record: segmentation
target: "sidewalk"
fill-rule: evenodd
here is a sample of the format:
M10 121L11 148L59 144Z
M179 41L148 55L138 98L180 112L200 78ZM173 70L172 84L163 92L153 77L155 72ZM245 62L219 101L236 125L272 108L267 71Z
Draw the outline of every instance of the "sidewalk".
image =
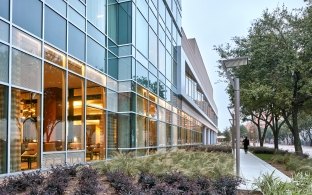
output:
M283 181L291 182L290 181L292 180L290 178L269 164L262 160L257 157L251 153L249 152L245 154L243 149L241 149L240 152L240 175L243 179L245 183L245 185L241 185L240 184L239 189L246 190L253 190L254 186L252 185L255 181L256 179L262 175L267 173L270 174L274 171L274 172L273 176L279 178Z

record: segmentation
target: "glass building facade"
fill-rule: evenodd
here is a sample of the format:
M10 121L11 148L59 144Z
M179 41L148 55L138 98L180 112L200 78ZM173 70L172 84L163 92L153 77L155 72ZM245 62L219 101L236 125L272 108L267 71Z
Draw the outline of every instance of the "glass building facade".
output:
M31 0L0 0L0 152L0 174L7 174L32 169L46 168L56 164L83 162L110 159L115 152L133 152L136 156L150 155L156 152L184 145L202 144L204 124L182 108L183 98L178 87L181 77L178 73L181 62L181 0Z

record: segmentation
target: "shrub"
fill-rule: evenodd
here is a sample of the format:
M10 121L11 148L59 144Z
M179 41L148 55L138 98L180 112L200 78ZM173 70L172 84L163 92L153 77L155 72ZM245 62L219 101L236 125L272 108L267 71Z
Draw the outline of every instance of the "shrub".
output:
M229 194L236 194L236 189L238 185L243 181L241 180L243 179L232 176L223 176L217 179L213 182L213 186L215 190L217 193L226 195Z
M92 195L96 194L99 189L98 186L98 175L96 170L90 167L85 166L81 168L78 174L79 186L78 191L77 189L76 194L87 194Z
M139 193L140 190L139 189L133 182L134 179L130 177L124 173L120 171L116 171L114 172L110 172L106 173L106 175L107 179L116 190L119 194L135 194Z
M150 189L156 185L157 183L157 177L151 174L147 173L141 173L138 181L141 184L142 188L142 189L147 190L145 189Z
M232 150L230 146L222 145L200 145L198 146L189 146L185 147L185 150L188 151L196 151L213 152L219 152L228 153L232 153Z
M0 187L0 194L8 194L22 192L27 191L25 190L29 187L35 187L41 184L44 178L41 172L39 171L34 171L36 172L25 173L23 172L22 174L14 176L10 176L10 177L4 179L3 183Z

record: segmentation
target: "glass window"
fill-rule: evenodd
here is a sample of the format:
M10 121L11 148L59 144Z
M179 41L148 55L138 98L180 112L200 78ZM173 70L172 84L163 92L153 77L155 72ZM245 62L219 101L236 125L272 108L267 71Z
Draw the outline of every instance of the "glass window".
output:
M158 146L166 146L166 139L167 141L166 134L166 123L160 122L159 121L158 134Z
M68 106L68 138L67 136L68 144L68 150L82 150L84 147L84 104L84 87L83 83L84 83L83 79L79 77L72 74L68 74L68 92L67 96L68 96L67 102Z
M86 68L86 76L87 78L96 82L100 84L101 85L106 86L106 76L102 73L101 73L98 71L88 66Z
M138 7L138 8L142 14L147 20L148 18L148 5L145 0L141 0L136 2Z
M172 141L171 130L171 125L170 124L166 124L166 145L168 146L172 145Z
M132 43L132 2L125 2L119 4L118 17L118 42L120 45L125 44Z
M118 140L118 145L116 145L120 148L131 148L135 147L136 140L135 137L136 130L135 128L136 122L136 118L134 114L118 114L118 138L116 135L117 140L116 141Z
M108 74L113 77L113 78L118 79L118 58L110 52L108 52Z
M89 37L88 36L87 49L87 63L94 67L95 68L103 72L104 72L105 68L105 53L106 53L104 48Z
M106 97L105 88L93 82L89 81L87 81L87 97L86 102L88 106L90 106L98 108L106 108Z
M139 63L137 61L136 65L137 63L136 70L136 80L143 85L147 87L148 87L149 84L148 79L148 70Z
M68 13L68 17L69 21L70 21L83 31L85 31L85 20L80 14L70 7L69 6Z
M149 87L153 93L154 92L156 95L157 93L157 89L158 85L157 81L157 77L150 73L149 76Z
M38 0L26 0L28 1L22 0L14 0L13 3L13 22L21 27L34 34L37 36L41 37L42 35L42 2Z
M71 24L69 24L68 35L68 52L79 59L84 61L85 59L85 34L77 28L75 27Z
M142 115L147 116L148 114L148 100L139 96L137 96L137 113L141 114Z
M65 113L66 105L65 100L66 102L65 93L65 71L61 70L61 69L47 63L45 63L44 72L44 112L43 131L44 135L43 136L43 152L56 151L60 151L65 150Z
M1 20L0 21L0 33L1 31L0 36L0 40L2 40L6 42L9 42L9 24L6 23Z
M157 18L154 14L150 13L149 16L149 23L154 31L157 32L158 23Z
M12 89L11 96L11 118L10 122L11 126L10 133L10 168L11 172L15 172L23 170L33 169L37 169L41 167L40 164L40 142L41 144L40 137L40 120L37 120L40 118L41 102L40 103L41 98L39 94L17 89Z
M116 149L118 146L118 141L117 126L118 118L116 113L111 112L107 112L107 135L110 135L107 137L107 141L108 153L109 153L108 155L109 157L112 152L112 150L116 150ZM118 124L126 124L121 122ZM128 129L129 129L127 125L125 128ZM129 119L130 121L130 116Z
M119 68L118 66L118 73L119 71L118 78L120 80L124 80L131 79L132 71L131 73L132 69L132 58L130 57L126 58L120 58L118 64Z
M166 87L164 83L160 82L159 83L159 95L161 98L165 98L166 94Z
M92 160L101 160L105 159L106 153L106 122L105 111L98 109L90 107L87 107L86 112L86 159L87 161Z
M8 82L9 69L8 65L9 67L9 47L5 45L0 43L0 81L7 82Z
M12 84L32 89L39 91L41 91L41 60L40 60L29 55L19 51L13 48L12 53Z
M136 106L135 102L136 96L134 93L126 92L124 93L119 93L118 96L119 100L118 101L118 108L119 112L125 112L134 111L136 110Z
M108 5L108 33L107 33L110 38L117 43L118 37L117 32L118 34L117 28L118 24L117 20L118 22L118 4L116 3L112 3Z
M92 23L100 30L105 33L106 19L106 0L90 0L92 1L87 1L87 19Z
M74 59L69 57L68 60L68 69L74 72L83 76L84 76L85 64L82 63Z
M117 112L118 110L118 94L115 92L111 90L107 89L107 99L109 100L109 104L107 104L107 109L113 111L113 112Z
M157 119L157 105L155 103L149 102L149 117L156 119Z
M137 115L137 119L136 134L136 138L137 144L136 142L136 147L147 147L148 145L148 118L143 116Z
M102 45L106 46L106 36L102 33L90 23L88 21L87 27L87 31L88 33L92 38L96 40Z
M155 66L157 66L157 50L158 52L157 43L158 41L157 36L151 28L149 30L149 59L151 63Z
M1 144L0 151L0 173L6 173L7 171L7 146L8 120L8 91L7 87L0 85L0 146Z
M136 46L139 51L146 57L148 56L148 24L144 18L140 13L137 14L136 33Z
M166 109L162 107L158 107L158 109L159 117L158 115L159 120L164 121L166 121Z
M66 7L67 7L66 3L62 0L45 0L45 2L55 9L58 12L65 17L66 17Z
M62 67L66 67L66 55L63 53L47 45L45 45L44 48L44 58L49 61L54 63Z
M157 146L157 121L155 120L151 120L150 118L149 125L149 146Z
M159 43L159 71L163 74L165 74L166 68L166 51L164 46L162 45L164 44Z
M159 3L159 13L163 20L165 21L166 11L166 7L163 1L160 0Z
M0 9L0 16L8 20L9 20L9 4L10 6L9 2L11 1L7 0L0 0L0 6L1 4Z
M66 51L66 20L55 12L46 6L45 7L45 40L46 40L51 43L63 50ZM56 27L57 25L57 29Z
M167 51L166 54L166 77L170 82L172 79L172 59L169 53Z
M25 33L13 27L12 38L13 45L27 51L27 52L31 53L40 57L41 55L41 41L40 41Z
M69 4L78 11L81 15L85 16L85 5L78 0L68 0Z

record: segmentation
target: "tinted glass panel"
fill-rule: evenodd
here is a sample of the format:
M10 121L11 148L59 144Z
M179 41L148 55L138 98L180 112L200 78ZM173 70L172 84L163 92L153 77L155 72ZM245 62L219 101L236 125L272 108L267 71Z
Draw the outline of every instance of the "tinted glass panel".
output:
M0 36L0 40L2 40L6 42L9 42L9 24L6 23L1 20L0 21L0 33L1 31Z
M84 5L78 0L69 0L69 4L77 10L81 15L85 16L85 5Z
M70 7L69 6L68 15L68 19L74 24L82 30L85 31L85 20L80 14Z
M120 58L119 61L118 65L119 65L118 71L119 71L118 79L121 80L131 79L131 77L132 73L131 75L132 66L131 68L132 58L130 57L126 58Z
M92 23L100 30L103 32L105 32L106 20L106 0L90 0L92 1L87 1L87 10L88 8L87 16L88 20Z
M12 82L15 86L16 85L36 90L40 91L41 89L41 60L40 60L29 55L14 49L13 48L12 55Z
M88 21L87 30L88 34L93 38L99 42L101 44L105 46L106 46L106 38L104 34L103 34L96 28L90 23Z
M130 2L124 2L126 3L121 3L119 4L118 17L118 43L120 44L124 44L131 43L132 33L132 3Z
M6 173L7 171L7 165L6 167L7 159L7 139L8 117L7 119L8 115L8 91L7 87L0 85L0 145L1 143L0 152L0 173Z
M139 13L137 15L136 32L136 45L137 49L139 49L141 53L147 57L148 55L148 25L146 21L143 16Z
M87 49L88 53L87 58L87 62L92 66L98 69L99 70L104 72L105 68L104 69L105 63L105 49L100 45L90 38L88 37Z
M12 89L11 94L11 117L10 122L11 126L10 131L10 168L11 172L15 172L23 170L34 169L40 168L40 153L41 155L40 142L41 144L40 135L40 121L38 120L40 117L41 104L40 101L41 98L39 94L17 89Z
M157 66L157 53L158 49L157 48L157 44L158 40L156 35L152 29L150 29L149 32L150 32L149 35L149 59L154 66Z
M51 6L58 12L65 17L66 17L66 3L62 0L46 0L45 2Z
M38 56L41 56L41 41L40 41L29 35L15 28L13 28L12 35L12 41L15 46L27 51L28 52Z
M65 51L66 51L66 20L55 12L46 6L45 13L45 40L46 40ZM57 29L56 27L57 25Z
M68 150L82 150L84 147L84 97L83 99L84 95L83 85L84 81L80 77L70 74L68 74L68 127Z
M26 0L28 1L22 0L14 0L13 3L13 22L18 25L32 33L40 37L41 37L42 33L42 2L38 0Z
M9 50L8 46L5 45L0 43L0 81L7 82L8 82L8 74L9 76L8 72L9 58Z
M66 107L65 100L66 102L65 95L65 71L64 71L54 66L47 63L46 62L44 72L44 115L43 128L44 136L43 149L45 152L65 150L65 111Z
M9 0L0 0L0 6L1 4L0 9L0 16L8 20L9 20Z
M85 34L71 24L69 24L68 37L68 52L78 58L82 60L85 60Z

